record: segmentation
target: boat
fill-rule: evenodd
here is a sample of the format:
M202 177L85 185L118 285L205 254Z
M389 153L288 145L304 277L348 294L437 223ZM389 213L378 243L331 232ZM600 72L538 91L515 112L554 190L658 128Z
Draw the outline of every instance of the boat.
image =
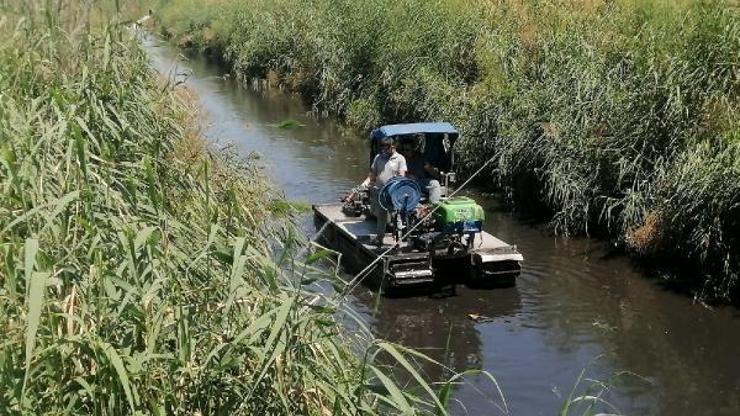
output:
M486 214L473 198L457 195L461 189L453 190L457 177L454 170L454 146L459 137L458 131L449 122L415 123L385 125L372 131L369 139L370 161L380 152L380 141L389 137L396 143L410 143L415 152L431 167L442 197L432 203L417 180L406 177L396 177L389 181L376 194L361 186L352 190L339 202L313 205L314 223L319 232L317 241L329 248L341 254L341 264L349 273L360 273L355 277L386 293L403 288L436 288L459 284L477 288L489 288L515 285L524 257L515 247L482 229ZM376 230L376 220L371 209L371 196L379 198L380 205L387 209L391 219L380 243Z

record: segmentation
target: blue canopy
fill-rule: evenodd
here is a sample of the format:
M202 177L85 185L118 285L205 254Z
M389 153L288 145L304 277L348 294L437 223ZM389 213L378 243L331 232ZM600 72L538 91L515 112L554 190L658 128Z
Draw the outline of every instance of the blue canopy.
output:
M419 133L428 134L448 134L456 138L458 133L454 126L446 122L426 122L424 123L419 123L397 124L383 126L373 130L370 136L371 140L377 140L386 137L413 134Z

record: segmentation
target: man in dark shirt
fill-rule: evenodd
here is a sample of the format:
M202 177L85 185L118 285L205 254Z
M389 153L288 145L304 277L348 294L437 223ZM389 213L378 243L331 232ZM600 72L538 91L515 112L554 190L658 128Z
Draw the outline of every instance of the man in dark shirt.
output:
M437 180L440 176L439 170L428 162L418 150L418 142L408 141L401 141L399 148L399 152L403 154L406 158L406 162L408 169L407 176L416 180L419 185L428 196L429 202L434 203L439 202L442 192L441 183Z

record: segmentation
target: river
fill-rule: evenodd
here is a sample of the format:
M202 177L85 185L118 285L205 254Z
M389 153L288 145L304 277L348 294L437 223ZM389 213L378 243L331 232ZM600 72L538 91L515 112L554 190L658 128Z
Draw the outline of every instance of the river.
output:
M740 310L729 308L712 310L693 303L691 299L664 289L656 278L644 275L628 258L613 252L607 243L588 239L563 239L552 236L541 224L524 220L500 208L495 199L471 190L487 211L487 231L517 246L526 258L516 287L484 291L459 288L456 296L441 298L420 297L382 300L376 305L376 297L367 288L359 288L352 305L365 316L378 336L421 350L458 371L474 368L487 370L499 381L510 415L556 415L584 370L584 377L611 382L603 397L624 415L740 415ZM267 172L288 199L314 203L332 201L364 178L368 161L367 141L329 119L312 117L300 99L276 89L253 90L231 79L222 67L197 56L183 61L173 49L151 38L143 42L158 72L180 79L187 78L186 83L195 92L204 115L204 135L215 142L233 143L242 154L258 153ZM455 389L452 414L488 415L503 414L502 404L488 378L477 376ZM423 366L432 378L441 376L441 370L433 366ZM279 123L293 119L301 125L292 128L280 128ZM590 383L582 380L577 389L583 395ZM311 223L309 214L302 220L307 231ZM602 405L601 410L615 414L616 410ZM469 314L484 317L474 321Z

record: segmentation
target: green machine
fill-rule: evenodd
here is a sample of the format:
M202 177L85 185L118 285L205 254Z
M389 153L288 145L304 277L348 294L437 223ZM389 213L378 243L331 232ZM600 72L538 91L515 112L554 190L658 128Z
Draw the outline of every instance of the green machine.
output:
M462 196L449 198L442 201L438 204L435 213L435 219L442 231L449 232L476 233L481 231L485 217L484 210L472 198Z

